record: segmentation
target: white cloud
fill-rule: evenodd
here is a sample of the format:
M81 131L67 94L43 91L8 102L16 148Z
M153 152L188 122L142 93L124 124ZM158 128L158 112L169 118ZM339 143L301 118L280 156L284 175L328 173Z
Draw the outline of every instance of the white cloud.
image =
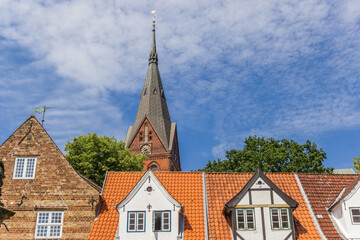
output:
M179 123L195 129L208 128L214 130L214 139L220 143L213 148L213 155L220 156L223 149L242 141L244 136L251 134L282 137L307 134L317 134L329 130L360 126L359 92L360 46L359 16L360 6L357 0L337 1L310 0L292 1L271 0L215 1L198 0L194 1L104 1L86 0L52 1L2 0L0 4L0 37L1 51L10 45L24 48L31 56L17 71L7 65L5 57L1 56L0 99L0 106L10 116L14 110L29 109L45 102L58 107L49 115L54 132L60 138L89 130L111 133L116 125L115 134L124 137L128 121L123 109L127 103L115 103L111 94L113 90L121 98L122 94L135 94L130 104L136 107L137 95L142 86L146 72L147 56L150 46L151 22L150 9L157 8L157 38L160 69L173 118ZM28 99L20 82L25 82L26 88L32 89L32 98ZM62 132L57 128L58 124L65 128ZM18 91L21 96L14 97ZM11 84L5 84L11 78Z

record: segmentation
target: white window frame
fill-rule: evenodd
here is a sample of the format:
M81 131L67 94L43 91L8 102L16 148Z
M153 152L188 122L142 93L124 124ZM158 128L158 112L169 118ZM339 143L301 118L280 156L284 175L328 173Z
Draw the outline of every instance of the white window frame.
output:
M256 230L255 212L255 209L253 208L239 208L241 209L236 209L236 229L240 231L249 231ZM239 228L239 223L238 218L240 210L241 211L243 211L244 217L244 227L243 229ZM247 213L248 210L252 211L253 221L253 228L249 228L248 224Z
M58 239L62 238L63 223L64 213L65 212L59 211L42 211L37 213L36 227L35 230L35 238L38 239ZM58 236L50 236L50 231L52 226L60 226L60 235ZM61 215L61 223L51 223L52 215L54 214L58 214L60 213ZM44 214L45 213L49 214L48 221L47 223L39 223L39 218L40 214ZM47 232L46 236L38 236L38 228L43 226L47 227Z
M13 179L33 179L35 178L36 166L37 162L37 158L35 157L17 157L15 160L15 162L13 174ZM34 166L32 174L32 177L26 177L26 173L29 166L28 167L28 163L30 159L33 159L34 161ZM19 164L20 160L24 160L24 165L23 169L22 174L21 176L16 176L17 171L16 171Z
M352 212L352 210L359 210L360 212L360 207L351 207L350 209L350 213L353 226L354 225L359 225L360 223L360 222L355 222L354 220L354 216ZM356 217L360 217L360 215L355 215Z
M272 230L288 230L292 228L292 226L291 221L289 208L270 208L271 227ZM274 228L273 223L273 215L272 210L277 210L279 226L279 228ZM283 223L281 214L281 210L286 210L287 214L287 218L288 226L287 228L283 227Z
M146 211L130 211L128 212L127 227L127 232L145 232L146 230ZM135 214L135 224L134 222L135 227L134 230L130 230L130 214ZM139 214L143 214L143 221L142 226L143 224L143 228L142 230L138 230L139 225L142 225L140 224L139 223Z
M153 232L171 232L171 211L166 210L164 211L153 211ZM155 214L157 213L161 213L161 230L155 230ZM167 223L169 227L168 229L164 229L164 214L166 214L167 212L168 216L169 222Z

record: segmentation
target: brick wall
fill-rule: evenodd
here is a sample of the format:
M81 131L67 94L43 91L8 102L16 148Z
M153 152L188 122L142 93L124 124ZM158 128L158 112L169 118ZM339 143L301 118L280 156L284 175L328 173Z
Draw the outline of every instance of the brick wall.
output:
M4 181L2 201L5 205L5 207L16 212L15 216L5 222L10 230L8 233L4 228L0 228L0 240L15 239L34 239L37 215L38 211L63 211L64 215L62 239L87 239L94 219L96 206L99 200L99 187L90 182L86 179L78 174L71 166L53 141L33 115L15 131L0 148L0 156L5 166L5 173L6 177ZM13 174L16 157L36 157L36 162L35 179L13 179ZM92 199L96 200L92 206ZM20 203L23 195L23 204Z

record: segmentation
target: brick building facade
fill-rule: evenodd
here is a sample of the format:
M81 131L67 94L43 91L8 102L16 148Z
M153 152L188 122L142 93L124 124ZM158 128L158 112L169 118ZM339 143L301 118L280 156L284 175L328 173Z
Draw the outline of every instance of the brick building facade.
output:
M134 125L129 127L125 141L127 147L132 149L136 153L144 153L148 158L144 165L144 170L151 169L154 171L181 171L180 159L177 132L177 124L171 122L170 116L158 67L158 58L156 49L155 32L155 22L153 28L152 46L149 58L149 65L144 87L141 93L139 106Z
M0 228L0 240L12 240L42 238L55 238L79 240L87 239L95 216L95 211L99 198L100 187L76 172L36 118L32 115L6 140L0 148L0 157L3 161L8 176L4 179L3 193L0 199L8 209L17 213L6 223L10 231Z

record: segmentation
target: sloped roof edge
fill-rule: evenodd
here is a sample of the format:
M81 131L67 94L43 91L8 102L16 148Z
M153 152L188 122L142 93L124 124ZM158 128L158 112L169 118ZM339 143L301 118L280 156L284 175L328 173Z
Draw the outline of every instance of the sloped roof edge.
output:
M294 210L299 204L293 199L286 194L273 183L262 171L258 169L252 177L236 196L235 196L229 201L225 204L226 207L231 208L235 207L238 202L243 198L246 193L259 177L264 180L264 182L270 186L290 207Z

